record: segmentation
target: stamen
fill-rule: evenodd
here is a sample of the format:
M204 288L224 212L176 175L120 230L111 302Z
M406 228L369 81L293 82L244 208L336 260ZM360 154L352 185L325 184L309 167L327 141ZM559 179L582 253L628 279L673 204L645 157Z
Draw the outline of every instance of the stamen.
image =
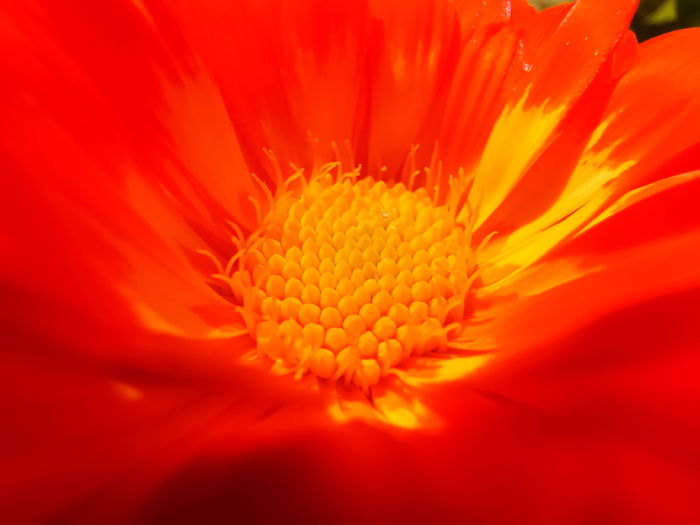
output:
M195 252L206 257L213 262L218 273L220 274L224 273L224 269L221 262L213 253L208 250L199 249L194 251Z
M274 198L270 190L266 184L257 176L253 173L251 173L251 178L256 182L263 192L267 200L268 209L272 208L274 204ZM280 167L275 163L276 170Z
M253 205L255 209L256 213L256 217L258 224L262 224L263 220L263 216L262 211L260 204L256 198L249 194L248 199Z
M242 313L251 335L257 343L257 356L272 361L274 369L299 377L310 373L323 380L350 382L366 392L412 357L435 351L449 351L451 335L461 326L470 289L477 274L474 270L470 225L455 218L465 212L459 205L462 193L457 192L443 205L438 205L441 167L427 177L436 183L431 196L422 188L412 191L401 182L390 187L384 182L368 178L357 180L359 169L341 173L340 152L338 161L324 166L294 196L287 180L274 198L265 184L256 178L270 204L264 218L259 201L251 199L260 215L260 229L244 241L240 228L234 227L239 251L216 277L227 282L242 305ZM411 188L416 171L410 159L406 174ZM457 186L459 181L450 177L450 187ZM237 261L240 269L230 275ZM462 349L463 342L451 346Z
M284 177L282 173L281 167L278 160L276 156L272 150L268 148L263 148L263 152L268 158L272 166L272 171L275 177L275 183L277 188L282 188L284 181Z

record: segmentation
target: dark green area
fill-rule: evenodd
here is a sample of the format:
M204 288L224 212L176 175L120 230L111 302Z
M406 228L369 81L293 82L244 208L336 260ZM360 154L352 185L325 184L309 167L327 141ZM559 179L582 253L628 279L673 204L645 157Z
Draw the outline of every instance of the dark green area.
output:
M700 26L700 0L641 0L637 13L632 22L632 28L640 41L645 40L666 32L684 28ZM566 0L529 0L531 4L538 8L542 8L562 3ZM610 0L611 9L614 5L615 0Z
M642 0L638 11L633 21L632 26L640 41L650 38L669 31L690 27L700 26L700 0Z

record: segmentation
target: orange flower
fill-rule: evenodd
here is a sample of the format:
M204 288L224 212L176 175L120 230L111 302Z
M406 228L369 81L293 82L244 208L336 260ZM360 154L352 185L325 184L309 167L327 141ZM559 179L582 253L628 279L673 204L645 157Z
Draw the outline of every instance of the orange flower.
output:
M688 523L700 520L698 458L700 283L700 98L700 31L675 32L639 45L627 29L635 1L581 0L537 13L521 0L220 1L71 0L7 4L0 14L2 219L2 348L3 419L0 517L11 523L59 518L67 522L349 521L573 523L590 521Z

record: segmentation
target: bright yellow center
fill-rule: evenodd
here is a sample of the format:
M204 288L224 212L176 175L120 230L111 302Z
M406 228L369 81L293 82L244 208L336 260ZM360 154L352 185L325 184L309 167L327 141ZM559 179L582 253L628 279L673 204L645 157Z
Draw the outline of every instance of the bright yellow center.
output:
M445 347L450 323L462 321L469 287L470 239L464 227L456 223L452 212L445 206L436 206L424 190L410 191L401 182L388 188L385 182L367 178L357 181L349 177L339 182L327 175L308 183L297 200L276 201L264 219L258 241L246 249L244 257L255 262L233 275L242 284L247 283L244 306L251 334L256 341L259 356L271 359L278 370L304 375L309 372L323 379L351 381L365 391L411 357Z

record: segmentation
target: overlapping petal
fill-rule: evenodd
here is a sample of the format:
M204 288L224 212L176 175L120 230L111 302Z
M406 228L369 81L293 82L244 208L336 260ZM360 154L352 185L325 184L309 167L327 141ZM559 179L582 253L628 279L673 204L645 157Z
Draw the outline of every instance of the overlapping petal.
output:
M250 216L248 196L255 191L218 92L176 29L165 17L146 17L134 4L111 2L98 6L78 2L48 5L23 4L10 7L2 34L4 46L15 51L2 57L3 70L13 81L2 86L3 123L1 128L4 171L10 186L3 194L3 226L12 248L5 277L35 288L54 291L70 304L81 304L88 310L94 301L112 304L115 295L125 295L140 303L141 312L154 326L202 336L222 325L222 319L233 315L230 306L200 280L198 266L211 264L193 251L208 246L214 251L228 249L231 232L223 221L232 214ZM127 44L115 46L117 29L131 34ZM46 266L54 246L53 270L65 278L57 281ZM97 291L106 285L116 288L103 297ZM18 224L19 216L30 218ZM194 310L204 306L209 312Z
M495 521L660 520L697 519L697 427L691 423L700 401L696 387L700 225L692 210L700 191L697 175L697 32L677 33L639 47L625 29L635 2L623 2L610 12L602 1L588 0L536 14L522 2L298 2L122 2L9 5L0 19L0 40L13 51L0 57L8 81L0 87L0 155L6 180L0 237L10 254L0 262L3 295L2 361L9 434L0 442L13 479L0 483L13 519L54 517L96 522L133 519L169 522L232 518L242 521L297 517L322 521L357 520L491 518ZM434 160L452 174L462 169L474 179L471 202L482 237L500 225L506 230L480 253L484 284L463 339L476 349L501 350L487 365L452 385L426 386L416 400L428 399L442 425L411 432L356 422L337 426L326 417L327 398L236 362L251 340L237 336L238 312L206 278L232 251L228 218L250 231L258 225L251 196L264 196L251 171L273 189L289 162L308 169L337 158L394 174ZM406 155L418 144L424 156Z
M557 245L579 231L625 193L661 177L667 177L699 168L692 151L700 145L700 135L697 131L698 106L694 96L694 81L690 80L697 74L697 57L688 50L696 46L700 37L698 31L685 31L642 45L634 66L614 90L605 110L600 117L600 123L592 133L563 186L543 213L492 244L484 255L484 261L492 260L495 268L490 279L495 281L536 261ZM652 97L657 92L663 92L665 97ZM569 158L576 157L571 149ZM534 185L530 189L538 191Z
M369 522L473 519L498 523L524 521L533 523L609 519L620 521L692 521L699 515L696 503L698 457L694 445L699 428L690 423L700 401L690 369L697 367L697 310L687 307L698 300L698 292L686 292L624 310L536 353L522 354L512 365L433 392L433 402L450 423L445 433L389 432L358 424L322 431L267 445L263 452L231 459L225 434L204 457L195 459L166 485L147 510L147 519L166 521L202 517L214 519L273 520L287 517L344 523ZM263 504L275 493L274 505Z
M0 459L3 465L0 484L3 494L0 510L3 519L18 523L54 520L114 522L129 521L156 487L203 449L222 432L235 428L237 437L228 439L230 453L248 453L283 432L293 436L295 429L323 425L317 414L324 408L319 395L291 387L283 380L243 366L231 359L231 344L216 341L194 347L175 338L124 330L125 326L89 321L83 312L57 312L66 307L34 298L31 305L21 304L14 295L16 313L3 312L0 362L3 371L1 408L7 431L0 439ZM43 327L41 333L28 315L42 315L44 326L50 321L61 326Z
M472 338L482 346L504 348L528 348L554 340L608 313L641 302L700 285L696 245L700 235L700 223L690 204L699 198L700 178L697 173L680 177L677 184L630 205L595 225L581 235L524 272L516 279L493 293L479 292L486 303L482 312L477 315L484 321L466 329L465 338Z

